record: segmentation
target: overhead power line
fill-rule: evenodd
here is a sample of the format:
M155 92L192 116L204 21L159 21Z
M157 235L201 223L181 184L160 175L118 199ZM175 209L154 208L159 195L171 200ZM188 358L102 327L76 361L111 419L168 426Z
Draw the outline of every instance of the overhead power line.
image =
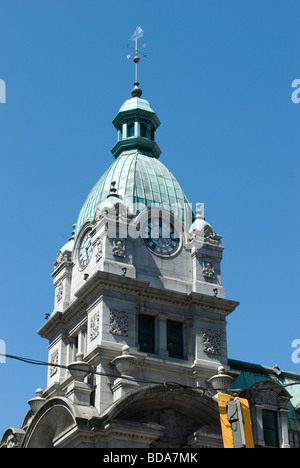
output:
M177 382L171 381L156 381L145 379L138 379L128 376L122 375L121 377L126 380L155 385L161 385L165 387L170 391L172 391L177 388L180 389L191 389L200 391L204 393L204 389L200 387L194 386L190 386L182 384ZM44 361L12 355L0 353L0 356L30 364L42 366L46 366L62 368L68 370L69 370L69 367L61 364L51 363ZM107 377L116 378L116 374L111 373L113 374L102 372L97 371L93 368L90 373L90 374L103 376ZM80 363L78 363L78 371L87 372L80 368ZM72 368L75 369L75 366Z
M197 386L191 386L172 381L157 381L145 379L138 379L125 375L120 376L126 380L142 383L156 385L162 385L170 391L177 389L187 389L196 390L202 393L202 396L207 389ZM0 357L3 357L34 365L56 367L65 369L69 371L69 366L54 363L50 363L46 361L37 360L35 359L0 353ZM110 378L116 378L119 377L115 374L96 371L95 369L91 369L90 374L104 376ZM297 381L284 384L279 383L283 387L293 386L296 385L300 385L300 381L298 382ZM78 368L72 367L78 371L86 372L87 371L80 368L80 361L78 364ZM245 389L232 389L232 391L238 393L243 391Z

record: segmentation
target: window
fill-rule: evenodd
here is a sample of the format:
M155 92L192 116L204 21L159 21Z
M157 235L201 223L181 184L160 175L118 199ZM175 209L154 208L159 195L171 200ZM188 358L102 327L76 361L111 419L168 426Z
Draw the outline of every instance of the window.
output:
M121 140L123 136L123 125L121 124L118 129L119 135L119 140Z
M140 126L140 136L142 137L146 137L146 125L145 123L141 123Z
M273 411L268 410L264 410L262 411L263 415L263 428L265 445L267 446L274 447L279 447L278 432L277 413Z
M71 362L72 362L76 361L76 357L79 350L78 345L79 345L78 334L75 338L74 336L73 339L71 343Z
M154 331L155 327L155 322L154 317L149 316L140 314L138 317L138 341L139 347L141 352L151 353L155 353L155 335Z
M152 125L151 130L151 138L154 142L155 139L154 128Z
M167 323L167 348L169 353L169 357L171 357L181 359L183 358L183 344L182 327L182 323L168 320Z
M134 135L134 123L129 123L128 126L128 137L133 137Z

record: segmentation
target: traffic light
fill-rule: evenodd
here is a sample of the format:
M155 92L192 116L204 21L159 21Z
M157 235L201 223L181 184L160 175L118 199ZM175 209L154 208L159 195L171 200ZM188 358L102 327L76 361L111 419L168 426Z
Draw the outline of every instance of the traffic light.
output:
M218 393L218 400L224 448L254 448L254 443L253 439L252 426L248 401L245 399L234 397L230 395Z

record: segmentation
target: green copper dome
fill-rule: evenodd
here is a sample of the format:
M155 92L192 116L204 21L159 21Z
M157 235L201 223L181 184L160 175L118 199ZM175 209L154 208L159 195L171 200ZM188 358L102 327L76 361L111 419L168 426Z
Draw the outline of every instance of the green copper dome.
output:
M115 187L120 198L129 211L136 214L142 210L143 206L149 208L154 205L168 210L173 209L175 215L182 220L187 228L191 225L192 219L192 214L190 206L187 199L178 182L172 174L160 161L155 158L142 154L136 151L121 154L116 160L97 182L89 194L80 212L76 226L75 235L86 221L94 218L97 206L105 200L110 193L111 183L115 181Z
M114 156L116 160L97 182L89 194L80 212L75 229L75 237L85 222L94 218L98 205L108 197L113 182L118 195L130 213L137 214L146 208L148 209L154 206L172 211L183 223L187 231L192 224L192 211L187 199L178 182L168 169L158 160L160 153L159 148L155 141L155 132L160 123L155 113L146 100L140 99L141 91L135 82L135 87L132 93L133 98L126 101L113 121L114 125L118 131L118 141L112 150Z

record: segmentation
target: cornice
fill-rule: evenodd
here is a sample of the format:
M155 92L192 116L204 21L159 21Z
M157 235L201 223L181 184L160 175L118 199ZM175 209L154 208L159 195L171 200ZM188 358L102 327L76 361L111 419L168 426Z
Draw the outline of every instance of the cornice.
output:
M191 311L203 310L213 314L217 314L225 317L235 310L239 303L231 300L215 297L194 292L186 293L179 292L172 290L158 288L151 286L149 282L139 280L101 271L96 271L93 275L89 277L85 284L78 289L75 294L76 299L71 302L64 312L55 311L47 321L37 332L43 337L50 339L54 334L70 325L71 321L85 313L91 304L91 300L98 294L105 291L115 291L130 294L135 297L137 301L148 301L154 304L166 305Z

